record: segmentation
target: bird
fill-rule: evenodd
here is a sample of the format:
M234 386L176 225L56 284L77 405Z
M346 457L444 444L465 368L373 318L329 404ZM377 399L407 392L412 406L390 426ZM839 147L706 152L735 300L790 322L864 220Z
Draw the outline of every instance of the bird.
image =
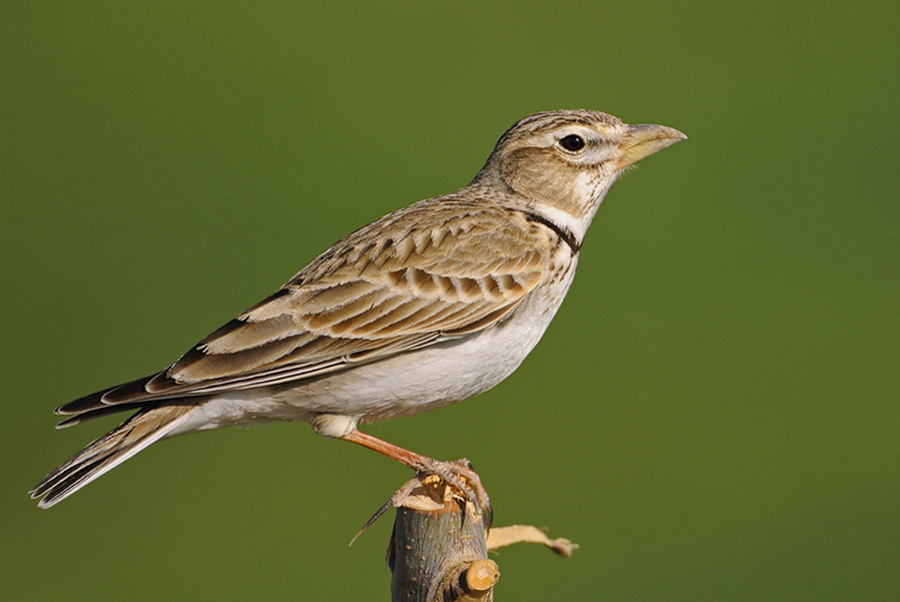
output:
M54 413L68 417L56 426L62 429L117 412L134 412L124 422L56 468L29 492L41 508L49 508L152 444L176 436L230 426L248 426L283 421L308 422L319 436L350 441L384 454L420 472L432 472L472 484L471 466L440 462L361 432L357 426L434 410L480 394L506 379L535 347L561 305L572 282L584 237L603 199L617 178L636 162L687 137L678 130L658 124L629 125L604 112L582 109L544 111L520 119L502 135L472 182L452 193L413 203L352 232L319 255L278 290L207 336L165 369L148 376L99 391L59 406Z

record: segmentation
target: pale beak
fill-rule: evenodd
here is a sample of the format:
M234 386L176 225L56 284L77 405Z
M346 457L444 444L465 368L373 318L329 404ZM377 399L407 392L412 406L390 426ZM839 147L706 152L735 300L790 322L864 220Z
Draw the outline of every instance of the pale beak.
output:
M621 156L617 167L617 171L622 169L646 157L687 138L682 132L666 126L650 124L641 124L637 125L629 125L627 134L623 138L620 144Z

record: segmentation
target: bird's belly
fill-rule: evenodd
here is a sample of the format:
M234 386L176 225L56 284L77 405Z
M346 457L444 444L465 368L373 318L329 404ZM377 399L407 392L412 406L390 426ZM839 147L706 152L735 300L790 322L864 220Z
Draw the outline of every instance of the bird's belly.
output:
M291 392L285 392L285 402L307 411L348 415L362 422L372 422L429 411L469 398L494 387L513 372L537 343L545 330L549 319L534 319L520 324L514 317L510 321L472 337L447 342L415 352L401 355L338 374L297 391L300 395L291 399Z
M199 412L175 434L233 426L248 426L277 421L309 421L321 414L337 414L362 423L379 421L425 412L464 400L494 387L514 371L539 341L558 309L572 281L576 262L574 258L557 272L547 287L526 299L505 319L492 328L467 336L318 378L283 385L222 393L211 397L198 408Z
M483 392L498 384L515 370L539 341L560 305L562 294L537 296L526 300L505 320L494 327L476 334L360 366L317 379L288 385L222 393L203 403L194 419L176 434L236 425L248 426L276 421L309 421L319 414L339 414L363 423L379 421L424 412L458 402ZM558 283L566 290L571 279Z

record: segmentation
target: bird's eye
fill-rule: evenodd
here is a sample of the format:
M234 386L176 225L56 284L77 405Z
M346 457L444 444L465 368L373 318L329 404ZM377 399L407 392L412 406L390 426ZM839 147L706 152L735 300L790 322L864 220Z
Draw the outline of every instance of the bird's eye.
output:
M560 139L559 144L565 149L573 152L581 150L585 145L584 139L580 136L574 134L570 134Z

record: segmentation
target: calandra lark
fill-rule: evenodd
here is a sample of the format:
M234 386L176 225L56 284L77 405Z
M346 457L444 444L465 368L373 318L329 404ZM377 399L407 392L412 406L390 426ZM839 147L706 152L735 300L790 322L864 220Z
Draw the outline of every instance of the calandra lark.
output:
M423 472L439 463L358 431L356 425L420 413L470 398L498 384L515 370L539 340L561 304L572 281L582 240L605 194L625 167L685 138L678 130L658 125L628 125L610 115L585 109L536 113L517 122L501 137L483 168L470 184L450 194L420 201L361 228L330 247L272 295L209 335L167 368L152 375L94 393L58 407L56 413L71 416L58 425L66 427L115 412L136 411L129 419L54 470L29 493L44 507L50 507L155 442L178 435L235 425L247 426L276 421L307 421L319 435L347 440L375 449Z

